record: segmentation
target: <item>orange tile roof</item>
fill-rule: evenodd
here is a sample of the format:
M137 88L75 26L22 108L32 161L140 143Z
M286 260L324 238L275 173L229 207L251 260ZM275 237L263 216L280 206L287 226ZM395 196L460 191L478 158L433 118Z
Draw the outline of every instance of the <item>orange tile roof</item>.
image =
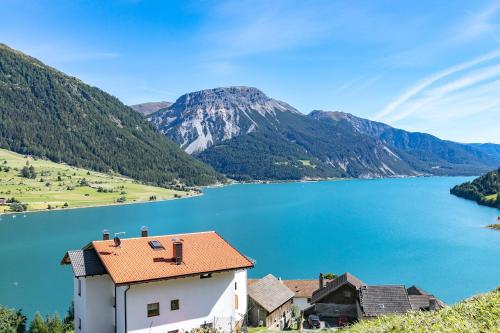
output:
M124 284L194 275L205 273L253 267L253 263L233 247L214 231L195 233L122 239L120 248L115 246L113 240L105 241L93 241L92 245L115 284ZM173 238L183 242L183 263L177 266L173 260ZM148 242L153 240L158 240L165 249L153 250Z
M311 297L313 292L319 288L319 283L318 279L313 279L315 280L282 280L283 284L284 284L295 293L295 297L305 297L309 298Z

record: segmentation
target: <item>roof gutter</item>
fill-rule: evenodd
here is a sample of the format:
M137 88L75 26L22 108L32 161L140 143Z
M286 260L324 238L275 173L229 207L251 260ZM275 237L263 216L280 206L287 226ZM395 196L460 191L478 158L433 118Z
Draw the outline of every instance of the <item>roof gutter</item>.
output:
M126 281L121 283L117 283L117 282L113 280L114 283L118 286L126 286L124 285L130 286L136 284L140 284L168 280L172 280L182 278L193 277L201 275L199 274L216 273L222 273L240 270L253 268L255 266L251 265L253 266L245 266L219 270L207 271L200 272L180 275L165 277L158 278L145 280L135 281ZM110 273L111 278L114 279L113 278Z
M125 333L129 332L128 331L127 326L127 293L131 287L130 284L124 292L124 319Z

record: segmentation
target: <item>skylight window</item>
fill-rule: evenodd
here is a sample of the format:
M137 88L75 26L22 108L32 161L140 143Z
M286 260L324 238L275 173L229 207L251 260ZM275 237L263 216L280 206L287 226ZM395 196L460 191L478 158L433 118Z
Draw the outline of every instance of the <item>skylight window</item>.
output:
M156 250L163 249L164 249L163 245L157 240L153 240L148 242L152 249Z

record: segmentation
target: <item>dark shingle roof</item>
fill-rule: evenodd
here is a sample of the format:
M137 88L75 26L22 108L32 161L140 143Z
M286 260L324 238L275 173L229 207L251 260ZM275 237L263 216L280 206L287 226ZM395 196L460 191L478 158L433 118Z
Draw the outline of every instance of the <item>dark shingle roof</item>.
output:
M89 249L83 250L68 251L67 254L63 260L63 264L71 264L75 277L79 277L96 275L107 274L106 269L97 255L94 249Z
M418 311L419 310L425 310L429 309L430 303L430 299L429 295L408 295L412 310Z
M315 291L312 295L311 303L315 303L317 302L332 292L344 285L349 284L357 289L366 284L360 280L356 277L348 272L347 272L334 279L330 282L326 284L326 286L322 288Z
M293 298L295 294L279 280L271 274L270 274L248 286L248 295L256 302L266 310L271 313L272 312L292 298Z
M407 288L408 295L429 295L429 293L428 293L422 289L416 286L417 285L412 285L411 287Z
M362 286L359 290L359 297L361 309L364 316L369 317L391 314L399 314L407 312L413 309L412 308L408 296L407 291L403 285L399 286Z

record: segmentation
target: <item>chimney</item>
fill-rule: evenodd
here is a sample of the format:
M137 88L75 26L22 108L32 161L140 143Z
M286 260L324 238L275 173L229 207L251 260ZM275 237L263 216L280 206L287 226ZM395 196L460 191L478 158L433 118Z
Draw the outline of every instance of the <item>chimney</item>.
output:
M148 227L144 226L142 226L141 229L141 237L148 237Z
M105 229L104 229L102 233L102 239L105 240L109 240L110 238L110 234L109 230Z
M183 244L181 241L175 240L173 242L173 251L175 263L178 265L182 264L183 260Z
M319 276L319 287L320 289L324 287L324 278L323 273L320 273Z
M430 298L429 296L429 310L431 311L435 311L439 309L439 307L437 301L435 297L431 296Z

